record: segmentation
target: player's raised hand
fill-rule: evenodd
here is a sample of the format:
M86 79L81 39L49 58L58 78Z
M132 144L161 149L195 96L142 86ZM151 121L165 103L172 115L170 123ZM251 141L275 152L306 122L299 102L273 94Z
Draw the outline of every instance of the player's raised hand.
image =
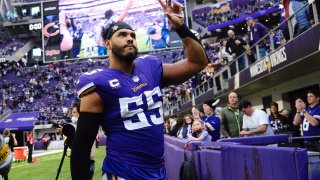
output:
M177 28L181 26L184 22L184 14L183 12L184 6L178 2L174 2L172 6L171 4L171 0L167 0L168 4L167 6L162 0L158 0L158 1L162 7L164 11L165 11L167 16L169 20L172 24L174 28Z

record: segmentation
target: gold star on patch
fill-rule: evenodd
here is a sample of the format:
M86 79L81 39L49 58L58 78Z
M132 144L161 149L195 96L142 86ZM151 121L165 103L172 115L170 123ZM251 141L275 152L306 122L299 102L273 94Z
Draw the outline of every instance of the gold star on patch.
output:
M114 26L112 27L113 31L116 31L118 28L118 26Z

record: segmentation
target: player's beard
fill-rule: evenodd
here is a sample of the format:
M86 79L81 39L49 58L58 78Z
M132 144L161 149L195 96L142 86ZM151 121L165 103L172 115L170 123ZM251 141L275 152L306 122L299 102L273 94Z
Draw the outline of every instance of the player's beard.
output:
M134 45L126 45L122 47L115 44L113 44L112 53L116 56L117 56L119 60L126 62L133 62L136 58L138 54L138 51L136 46ZM130 52L126 54L124 54L124 51L126 47L128 47L129 46L134 48L134 52Z

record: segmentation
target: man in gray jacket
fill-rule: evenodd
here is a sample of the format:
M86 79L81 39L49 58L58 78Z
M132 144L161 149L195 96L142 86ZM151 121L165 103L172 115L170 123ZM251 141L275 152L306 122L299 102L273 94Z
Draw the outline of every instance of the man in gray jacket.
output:
M231 138L240 136L239 134L242 128L243 118L243 114L238 108L238 95L234 92L230 92L228 95L228 100L229 104L225 107L222 109L222 113L221 122L220 131L223 136L227 138L231 137Z

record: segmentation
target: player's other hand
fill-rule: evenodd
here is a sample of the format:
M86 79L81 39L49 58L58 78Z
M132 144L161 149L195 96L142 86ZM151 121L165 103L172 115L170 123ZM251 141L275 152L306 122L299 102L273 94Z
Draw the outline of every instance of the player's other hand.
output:
M167 0L168 4L167 6L162 0L158 0L158 1L162 7L164 11L165 11L167 16L169 20L175 29L181 26L184 22L184 14L183 12L184 6L178 2L174 2L172 6L171 4L171 0Z

